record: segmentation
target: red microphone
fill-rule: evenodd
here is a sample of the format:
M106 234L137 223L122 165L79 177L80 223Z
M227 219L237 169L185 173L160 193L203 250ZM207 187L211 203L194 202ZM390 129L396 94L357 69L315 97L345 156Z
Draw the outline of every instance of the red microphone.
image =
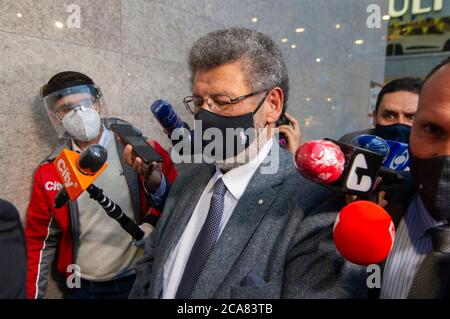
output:
M294 161L300 174L306 178L321 184L329 184L333 183L339 179L344 171L345 159L344 153L342 151L335 143L325 140L312 140L301 145L296 152L295 155Z
M380 263L387 258L394 244L395 232L394 224L391 217L381 206L369 201L355 201L344 207L340 212L335 223L333 233L335 245L340 253L346 260L359 265L367 265Z

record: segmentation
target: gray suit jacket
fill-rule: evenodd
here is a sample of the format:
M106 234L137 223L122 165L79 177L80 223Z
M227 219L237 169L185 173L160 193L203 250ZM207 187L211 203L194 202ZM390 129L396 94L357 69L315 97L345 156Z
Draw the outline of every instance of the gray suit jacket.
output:
M332 240L332 227L336 217L335 210L327 207L329 202L319 205L334 194L322 187L305 180L297 173L292 160L292 155L281 148L280 153L280 166L277 173L270 175L261 174L261 167L256 171L217 242L193 291L192 298L351 298L366 297L367 291L363 278L364 272L360 267L344 262L336 250ZM160 220L156 229L145 242L145 255L137 267L137 277L129 298L160 298L162 294L164 266L170 254L178 242L205 187L215 171L215 166L199 164L178 177L171 189ZM331 208L337 205L331 201Z

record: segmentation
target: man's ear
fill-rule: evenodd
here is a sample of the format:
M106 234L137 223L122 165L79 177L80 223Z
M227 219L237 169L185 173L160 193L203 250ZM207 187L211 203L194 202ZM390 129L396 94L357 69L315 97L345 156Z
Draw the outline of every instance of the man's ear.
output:
M268 95L266 99L266 100L269 105L269 106L266 110L266 123L271 124L275 124L282 112L284 103L284 95L282 89L278 87L274 88Z
M377 123L376 113L376 109L375 109L372 114L373 120L373 126L376 127Z

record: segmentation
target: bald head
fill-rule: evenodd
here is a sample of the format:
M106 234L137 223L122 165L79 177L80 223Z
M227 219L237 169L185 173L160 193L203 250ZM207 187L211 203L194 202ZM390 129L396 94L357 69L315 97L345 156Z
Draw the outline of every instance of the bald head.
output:
M433 72L430 77L426 80L419 97L419 105L413 125L410 140L410 148L412 153L419 158L430 158L445 155L450 155L450 63L448 63Z

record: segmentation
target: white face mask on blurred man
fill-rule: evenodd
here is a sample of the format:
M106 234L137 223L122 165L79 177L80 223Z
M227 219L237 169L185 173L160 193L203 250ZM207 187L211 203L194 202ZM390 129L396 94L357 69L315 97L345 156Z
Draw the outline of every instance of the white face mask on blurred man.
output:
M87 142L89 142L93 140L99 135L101 123L101 119L99 113L92 108L80 107L72 110L63 117L62 122L63 126L68 134L76 140Z

